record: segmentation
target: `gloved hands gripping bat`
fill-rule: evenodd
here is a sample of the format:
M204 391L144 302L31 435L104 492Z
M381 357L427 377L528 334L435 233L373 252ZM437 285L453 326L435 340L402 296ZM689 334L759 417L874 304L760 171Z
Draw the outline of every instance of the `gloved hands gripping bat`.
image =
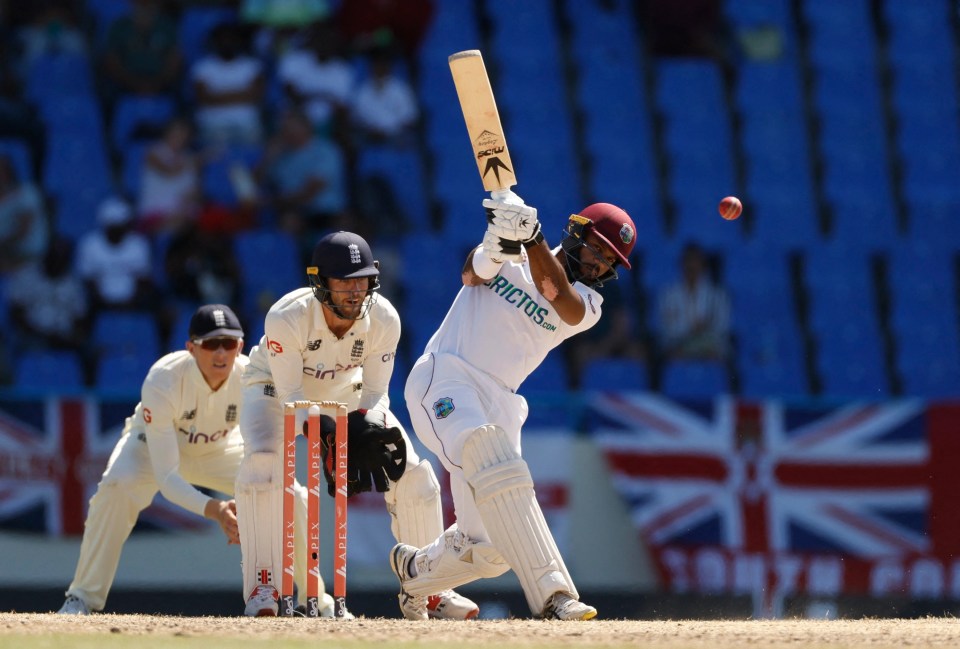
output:
M492 192L493 198L483 200L482 204L486 211L488 225L482 245L485 253L495 262L508 261L520 261L522 257L521 246L536 240L541 230L536 208L525 205L523 199L510 190Z
M347 431L348 437L347 497L373 490L384 492L389 490L388 480L398 481L406 468L406 445L400 428L387 426L384 414L378 411L357 410L348 413ZM335 495L336 427L335 421L329 416L321 415L320 420L321 443L324 475L327 480L329 496Z

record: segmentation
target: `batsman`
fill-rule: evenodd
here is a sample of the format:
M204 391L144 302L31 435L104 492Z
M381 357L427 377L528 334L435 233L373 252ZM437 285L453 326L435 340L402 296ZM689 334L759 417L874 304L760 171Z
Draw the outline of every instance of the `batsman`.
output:
M411 371L405 386L405 400L417 435L450 472L456 523L425 547L400 543L390 552L391 566L401 583L401 600L459 586L480 578L497 577L511 568L516 574L534 616L564 620L590 620L598 610L582 602L535 497L532 477L521 455L521 429L529 411L526 401L516 390L552 349L568 337L592 327L600 319L602 298L596 289L617 277L617 266L630 267L628 259L635 242L635 225L624 209L605 203L595 203L570 216L559 247L548 248L535 210L511 191L503 189L484 201L488 225L482 244L469 253L462 271L462 286L449 311Z
M309 286L294 290L277 301L266 314L263 337L250 353L250 361L243 375L243 406L239 425L246 449L237 479L235 496L241 546L245 613L253 617L278 615L283 522L281 458L284 402L303 400L340 402L348 405L349 495L372 490L383 493L396 540L424 546L443 532L439 483L429 462L420 460L390 408L388 390L401 329L398 311L379 292L379 267L366 240L355 233L340 231L324 236L315 246L307 273ZM479 614L477 604L445 587L400 602L404 616L413 619L469 619ZM335 440L335 424L330 418L322 417L321 432L325 467L330 466ZM329 485L333 483L332 471L324 470ZM333 605L326 594L324 607Z

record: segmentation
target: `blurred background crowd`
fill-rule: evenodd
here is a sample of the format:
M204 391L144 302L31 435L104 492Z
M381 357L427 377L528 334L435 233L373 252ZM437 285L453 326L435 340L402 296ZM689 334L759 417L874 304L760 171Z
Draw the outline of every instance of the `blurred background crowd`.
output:
M717 395L881 398L896 394L935 397L960 395L958 283L960 243L960 115L957 102L957 5L951 0L105 0L6 0L0 11L0 383L26 390L60 387L130 392L161 353L183 347L187 319L199 302L228 302L244 319L249 349L260 338L265 310L283 293L305 284L304 268L316 238L330 229L351 229L368 238L382 264L383 293L397 305L405 326L397 376L403 378L455 295L463 256L482 235L481 191L447 64L447 55L466 48L484 51L520 184L515 190L539 209L549 243L558 243L567 216L593 201L615 202L630 212L640 229L633 269L604 288L606 319L547 361L529 380L524 392L587 388L656 390L681 399ZM716 203L730 193L743 198L745 215L734 223L719 219Z

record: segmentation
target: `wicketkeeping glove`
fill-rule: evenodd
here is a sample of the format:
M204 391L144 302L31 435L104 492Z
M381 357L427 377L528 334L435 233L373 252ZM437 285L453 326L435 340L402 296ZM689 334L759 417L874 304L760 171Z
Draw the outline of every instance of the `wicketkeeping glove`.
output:
M406 445L400 429L396 427L387 428L385 418L382 412L357 410L348 413L348 465L347 470L348 496L375 489L380 493L389 490L388 480L397 481L403 475L406 465ZM335 493L335 423L331 418L321 415L322 447L324 474L328 484L328 492L332 497Z
M524 242L532 239L536 236L540 229L536 208L524 204L522 199L511 191L499 195L497 199L486 199L481 203L486 210L489 231L503 239L510 241Z

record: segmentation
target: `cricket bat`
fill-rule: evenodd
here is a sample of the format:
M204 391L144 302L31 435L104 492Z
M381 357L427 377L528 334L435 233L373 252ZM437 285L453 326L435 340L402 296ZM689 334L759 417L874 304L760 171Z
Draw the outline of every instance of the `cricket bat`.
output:
M484 189L491 192L508 190L517 183L492 89L480 50L466 50L450 55L448 61Z

